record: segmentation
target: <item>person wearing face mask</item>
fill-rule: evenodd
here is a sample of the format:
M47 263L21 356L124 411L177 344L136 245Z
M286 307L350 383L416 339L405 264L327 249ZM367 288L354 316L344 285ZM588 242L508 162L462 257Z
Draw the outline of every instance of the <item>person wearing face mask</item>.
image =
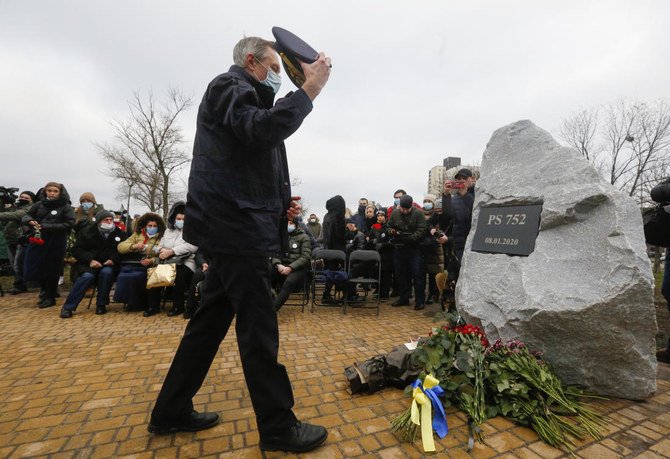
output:
M27 246L24 263L24 280L29 281L37 281L40 285L42 291L38 306L42 308L50 307L55 305L59 277L62 273L68 235L74 224L74 214L67 191L61 183L55 182L49 182L38 193L39 201L32 205L22 219L22 223L28 230L31 237Z
M114 301L124 303L128 310L144 310L145 317L159 313L161 289L146 289L147 275L147 268L155 265L154 259L158 257L160 241L165 232L166 226L162 217L158 214L149 212L138 218L135 222L133 234L118 245L117 249L121 256L121 271L117 279L117 283L114 295Z
M322 226L319 219L316 214L311 213L308 219L307 225L312 234L317 240L321 239Z
M441 231L439 225L435 224L435 220L437 216L435 206L437 200L434 195L430 194L423 199L423 212L427 223L426 232L421 243L421 249L423 257L424 267L424 271L427 276L428 295L426 298L426 304L429 305L439 300L439 294L435 279L435 275L444 271L444 255L443 246L448 240L447 236Z
M28 211L35 199L35 194L30 191L22 191L15 204L0 210L0 225L5 223L4 232L5 240L7 245L8 257L14 271L14 280L12 288L8 290L8 294L19 294L27 291L27 287L23 278L24 256L25 253L24 246L19 243L18 239L22 232L21 227L21 221L23 217Z
M78 273L71 289L60 312L60 317L64 319L71 318L78 305L84 297L87 289L97 282L96 314L101 315L106 313L111 288L120 268L120 255L117 248L120 243L127 238L126 234L114 225L112 212L101 210L95 214L95 220L88 223L79 233L71 252L78 262L70 268Z
M351 216L357 228L362 231L365 229L365 222L366 218L365 214L365 210L369 202L367 198L360 198L358 202L358 207L355 214Z
M159 248L158 257L154 259L155 264L160 263L172 263L176 264L176 274L175 283L172 289L172 308L167 315L171 317L177 316L181 314L185 311L185 306L186 292L196 268L195 257L195 252L199 248L183 240L183 230L185 219L185 208L186 206L184 201L177 201L171 208L168 214L167 224L167 228L160 242Z
M245 37L238 42L233 51L233 66L210 83L199 106L187 198L184 240L206 250L210 261L202 290L202 304L188 324L153 409L148 427L151 433L164 434L180 431L196 431L212 427L220 421L217 413L199 413L194 410L193 399L205 378L219 346L234 319L242 364L259 431L259 447L263 450L309 451L322 444L328 435L325 428L298 421L292 409L294 403L291 385L286 369L278 361L278 327L270 280L271 273L270 256L282 258L289 248L288 221L300 213L299 197L292 196L284 141L296 131L313 108L313 102L327 83L330 73L330 60L321 52L312 64L300 64L305 78L299 89L275 101L279 84L280 58L274 48L274 43L257 37Z
M76 207L74 211L75 215L75 232L78 232L92 221L97 213L105 208L101 205L97 204L94 194L90 192L85 192L79 197L80 206Z
M275 298L274 302L275 310L279 310L287 300L290 294L305 286L312 253L310 239L301 228L292 221L288 221L287 228L289 236L289 251L287 255L281 258L272 258L272 284L274 289L279 291Z
M401 189L399 189L394 192L393 196L394 200L392 206L388 207L387 212L387 220L391 218L390 217L393 211L399 207L401 197L407 194L405 190Z

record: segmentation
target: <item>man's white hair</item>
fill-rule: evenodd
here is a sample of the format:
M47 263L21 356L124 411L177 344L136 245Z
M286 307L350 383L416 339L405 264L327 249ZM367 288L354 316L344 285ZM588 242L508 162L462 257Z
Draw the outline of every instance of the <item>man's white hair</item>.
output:
M245 67L245 60L247 55L251 54L260 60L266 55L268 46L274 50L275 43L258 37L243 37L235 46L233 52L233 63L239 66Z

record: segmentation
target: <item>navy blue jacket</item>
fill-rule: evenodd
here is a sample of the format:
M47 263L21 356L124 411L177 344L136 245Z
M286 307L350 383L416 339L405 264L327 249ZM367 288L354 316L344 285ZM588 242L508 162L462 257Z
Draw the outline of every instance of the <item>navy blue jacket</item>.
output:
M443 195L443 213L447 214L451 219L453 227L451 236L457 246L463 246L467 238L471 228L471 220L474 201L475 196L474 191L474 187L471 187L465 195L461 196L457 194L453 196L449 195Z
M288 248L288 240L286 212L290 204L291 191L286 152L283 141L296 131L313 107L311 101L305 92L301 89L280 100L273 106L274 94L270 88L259 83L239 66L233 65L228 72L217 76L208 86L199 108L187 197L186 214L183 237L187 241L210 253L262 256L282 255Z

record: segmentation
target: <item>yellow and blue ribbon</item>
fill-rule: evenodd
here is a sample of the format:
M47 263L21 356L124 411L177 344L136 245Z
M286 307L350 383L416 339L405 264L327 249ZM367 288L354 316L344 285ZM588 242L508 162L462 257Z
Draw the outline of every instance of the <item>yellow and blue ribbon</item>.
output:
M432 432L434 429L440 438L444 438L448 432L448 428L446 420L446 416L443 405L438 397L445 393L439 385L439 381L431 375L427 375L423 382L418 378L412 385L413 389L413 400L411 408L411 421L421 428L422 439L423 447L425 452L435 452L435 446ZM432 415L432 407L435 407L435 416Z

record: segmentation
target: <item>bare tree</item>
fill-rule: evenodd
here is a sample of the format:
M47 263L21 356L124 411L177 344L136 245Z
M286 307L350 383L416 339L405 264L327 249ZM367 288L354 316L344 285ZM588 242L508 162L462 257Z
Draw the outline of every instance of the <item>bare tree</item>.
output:
M597 109L584 110L565 120L561 128L561 135L568 144L579 151L599 168L613 185L633 197L638 197L641 206L645 203L649 188L658 181L660 174L667 172L670 156L670 108L667 102L662 100L649 104L644 102L619 100L602 108L606 115L602 125L598 124Z
M191 106L191 97L185 97L179 90L170 88L163 101L157 101L150 90L145 97L136 92L129 103L130 117L124 121L114 120L110 123L114 131L115 144L109 145L96 144L101 155L110 166L108 175L122 182L121 195L131 196L145 205L152 211L167 214L172 197L170 180L175 173L189 161L189 156L180 148L184 141L181 128L176 123L177 117Z
M598 109L583 109L576 113L571 118L565 119L561 127L561 135L570 146L581 153L588 160L594 161L598 153L595 149L594 140L598 126Z

